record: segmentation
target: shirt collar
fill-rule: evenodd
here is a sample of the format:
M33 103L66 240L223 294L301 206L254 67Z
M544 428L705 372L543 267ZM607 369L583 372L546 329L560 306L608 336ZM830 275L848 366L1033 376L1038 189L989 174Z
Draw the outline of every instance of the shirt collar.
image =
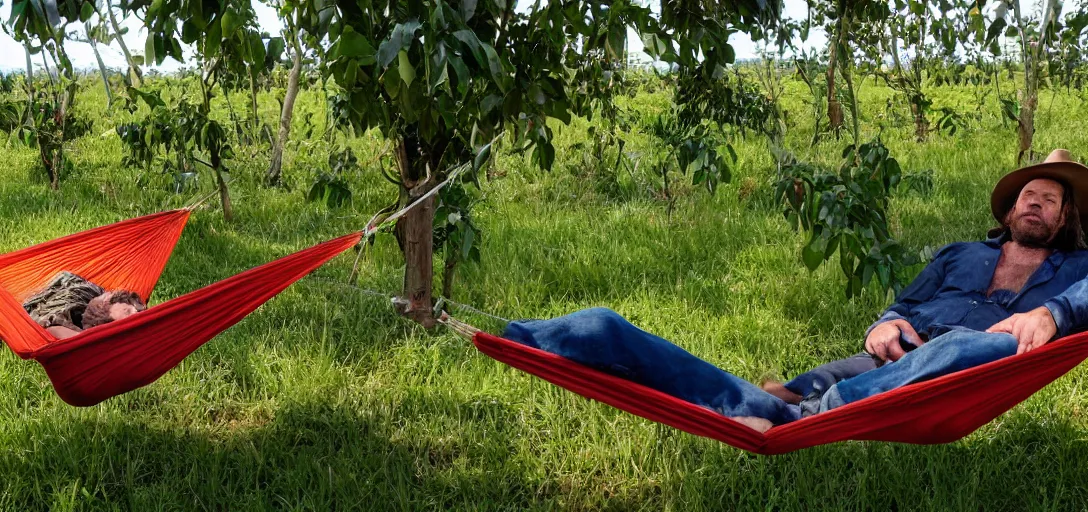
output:
M982 242L987 246L998 250L1003 244L1011 240L1011 235L1008 229L1003 229L998 233ZM1051 254L1046 261L1057 267L1061 265L1066 257L1066 252L1059 250L1053 250Z

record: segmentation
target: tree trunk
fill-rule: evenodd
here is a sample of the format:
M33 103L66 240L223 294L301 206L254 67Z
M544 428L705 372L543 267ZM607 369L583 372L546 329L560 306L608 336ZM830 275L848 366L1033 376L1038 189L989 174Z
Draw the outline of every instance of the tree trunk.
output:
M450 251L446 259L442 279L442 291L443 297L452 298L452 290L455 278L455 272L459 261L455 251Z
M130 67L129 73L126 73L126 84L133 85L138 87L142 85L142 73L139 66L135 62L122 36L120 28L112 9L111 0L106 0L105 8L108 13L109 18L117 40ZM131 79L134 74L136 80L134 85Z
M1019 149L1017 157L1018 167L1026 153L1030 160L1034 131L1034 115L1037 103L1038 69L1036 63L1045 44L1045 40L1039 40L1034 48L1030 47L1028 43L1027 32L1021 12L1019 0L1012 1L1022 44L1021 48L1025 74L1024 87L1018 119L1018 135ZM1054 10L1054 0L1047 0L1044 6L1043 15L1039 28L1045 33Z
M228 222L233 222L233 215L228 186L224 179L221 171L217 168L215 171L218 185L218 188L224 215L224 220Z
M300 77L302 66L302 53L295 37L293 60L281 113L280 125L277 138L273 147L271 163L266 176L266 182L271 185L280 184L282 176L282 157L285 146L288 141L290 132L294 106L300 87Z
M224 96L224 101L228 108L229 116L232 122L235 135L238 136L239 140L246 144L250 143L246 131L239 120L235 111L230 97L229 90L225 82L219 82Z
M1034 112L1036 107L1037 99L1036 95L1032 90L1031 97L1025 97L1022 102L1018 122L1018 133L1019 149L1017 159L1017 166L1020 166L1025 154L1030 159L1032 158L1031 151L1033 140L1034 130Z
M34 126L34 104L36 100L36 94L34 86L34 80L32 60L31 54L29 49L24 43L24 47L26 62L26 85L28 97L28 102L26 112L26 122L28 126Z
M219 193L225 221L229 222L233 222L233 214L228 185L223 176L221 169L221 158L217 151L213 151L210 156L212 166L216 176Z
M917 142L924 142L928 136L929 128L929 122L925 114L924 109L920 103L920 98L913 98L911 104L911 109L914 119L916 131L915 133Z
M836 96L835 80L839 49L837 43L838 35L831 40L830 47L829 63L827 73L827 93L829 129L833 131L837 137L843 123L843 114L842 107ZM841 19L837 31L842 32Z
M258 135L259 129L258 104L257 99L257 90L254 72L252 66L248 66L248 74L250 89L251 100L250 107L250 118L249 122L250 126L250 136L255 139Z
M74 103L78 85L74 76L74 70L69 59L64 51L61 41L56 41L56 58L58 68L58 79L62 73L68 83L61 98L59 109L55 114L54 120L58 128L56 134L55 147L53 151L52 165L49 171L52 190L59 190L59 175L65 167L64 145L66 141L66 131L67 113Z
M402 295L409 303L400 313L429 329L436 324L432 311L433 283L433 227L436 199L432 196L410 211L396 223L395 231L405 260L405 269ZM425 160L418 147L418 141L411 137L407 137L397 143L395 154L402 182L400 206L404 207L413 202L434 187L434 180L425 170Z
M98 50L97 44L93 38L88 37L91 46L96 59L103 82L107 98L107 108L112 107L113 97L109 82L108 72L101 57L100 53Z

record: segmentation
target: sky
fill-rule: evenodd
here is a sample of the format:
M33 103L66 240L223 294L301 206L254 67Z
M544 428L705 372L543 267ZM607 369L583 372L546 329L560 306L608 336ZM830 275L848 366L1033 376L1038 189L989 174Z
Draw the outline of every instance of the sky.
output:
M5 33L0 32L0 71L25 70L25 53L22 47ZM64 44L76 69L97 71L97 64L92 50L89 44L69 40ZM282 25L274 9L263 3L254 0L253 4L261 29L277 36L282 29ZM130 30L123 39L134 54L142 55L147 32L142 29L141 21L131 17L121 24ZM730 41L734 48L738 59L758 57L759 48L743 33L733 35ZM107 47L100 46L99 50L106 66L115 69L123 69L127 66L118 44L114 44ZM805 0L785 0L785 17L803 20L807 11ZM629 35L630 44L629 49L632 57L644 61L650 61L649 57L642 53L643 47L638 37L632 31ZM813 30L810 34L809 40L804 43L804 48L822 48L826 43L826 35L821 31ZM185 65L167 57L162 66L156 67L163 72L173 71ZM10 16L11 2L0 1L0 16L4 21ZM35 69L41 68L41 56L34 56Z

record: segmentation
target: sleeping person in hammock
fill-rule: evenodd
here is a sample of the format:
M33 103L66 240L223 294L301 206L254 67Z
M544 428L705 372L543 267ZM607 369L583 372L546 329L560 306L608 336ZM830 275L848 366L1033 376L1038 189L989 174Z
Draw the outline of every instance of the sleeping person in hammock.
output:
M61 339L71 337L86 329L121 319L146 309L146 305L135 292L124 290L107 291L95 284L69 272L61 272L50 281L45 288L27 299L23 305L30 317L55 337Z
M927 266L865 334L865 353L821 366L784 384L764 383L763 389L702 360L663 339L637 328L613 311L596 307L553 319L509 323L502 337L538 348L719 412L759 431L848 404L879 393L1032 350L1053 339L1088 329L1088 253L1085 249L1082 212L1088 212L1088 168L1073 161L1066 150L1055 150L1044 162L1009 173L999 181L991 196L991 211L1001 226L991 231L989 241L956 243L941 248Z

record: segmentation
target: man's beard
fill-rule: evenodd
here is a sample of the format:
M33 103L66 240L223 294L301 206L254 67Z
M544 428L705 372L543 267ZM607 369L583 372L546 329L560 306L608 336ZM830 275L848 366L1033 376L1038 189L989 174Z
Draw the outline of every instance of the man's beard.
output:
M1020 214L1013 209L1006 217L1006 224L1009 228L1012 240L1027 247L1048 248L1058 231L1058 227L1046 223L1041 214L1033 214L1039 222L1032 222L1024 218L1032 212Z

